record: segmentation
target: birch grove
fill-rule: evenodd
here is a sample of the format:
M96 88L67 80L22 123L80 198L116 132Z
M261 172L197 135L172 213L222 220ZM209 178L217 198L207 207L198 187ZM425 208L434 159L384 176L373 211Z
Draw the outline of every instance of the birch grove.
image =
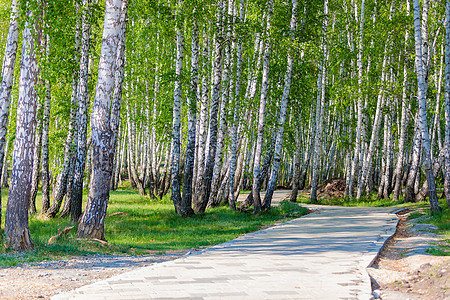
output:
M32 244L27 227L27 214L53 218L70 216L71 222L79 222L78 237L105 239L105 221L110 190L135 189L141 197L161 201L172 200L174 211L182 217L205 213L210 207L226 206L233 210L260 213L271 209L276 189L293 190L289 200L319 202L330 196L325 193L326 186L339 186L337 197L346 197L352 201L373 201L378 198L391 199L394 203L428 201L431 211L445 209L450 199L450 36L450 8L433 1L407 1L327 0L301 1L193 0L160 1L154 6L141 1L108 0L104 3L92 0L68 2L57 0L36 5L20 5L14 0L4 5L8 19L0 23L2 74L0 88L0 168L2 172L2 188L10 192L5 233L14 249L30 249ZM31 194L22 199L22 189L29 186ZM12 229L18 223L21 232ZM21 244L19 234L27 241Z

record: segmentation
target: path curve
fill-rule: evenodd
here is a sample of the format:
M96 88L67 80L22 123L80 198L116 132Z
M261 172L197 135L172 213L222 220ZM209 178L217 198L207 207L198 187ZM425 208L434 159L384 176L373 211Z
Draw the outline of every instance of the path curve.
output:
M319 210L308 215L271 228L248 234L236 239L174 261L151 265L55 296L51 299L278 299L371 299L370 279L366 270L388 237L393 235L398 220L394 208L374 208L315 206L308 206Z

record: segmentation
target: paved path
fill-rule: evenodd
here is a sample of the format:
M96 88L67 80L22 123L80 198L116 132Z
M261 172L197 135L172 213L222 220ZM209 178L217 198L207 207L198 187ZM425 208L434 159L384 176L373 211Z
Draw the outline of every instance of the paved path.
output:
M364 208L320 207L318 211L301 218L293 220L284 224L246 235L232 241L212 247L204 251L173 261L148 266L53 297L53 299L239 299L371 299L370 279L365 269L372 261L387 238L394 233L397 220L392 208Z

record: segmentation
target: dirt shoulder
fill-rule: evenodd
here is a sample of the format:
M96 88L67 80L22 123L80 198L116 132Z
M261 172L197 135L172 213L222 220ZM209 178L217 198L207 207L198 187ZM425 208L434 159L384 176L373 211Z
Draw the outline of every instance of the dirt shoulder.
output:
M405 212L398 215L400 220L395 235L387 241L378 258L368 270L373 282L374 298L383 299L450 299L450 256L435 256L429 254L425 251L431 247L436 247L440 243L445 243L442 237L433 233L436 229L433 225L423 224L419 224L417 219L412 220L408 220L409 212Z
M142 267L157 263L176 259L197 251L197 249L172 252L162 255L128 256L103 255L83 257L79 257L62 261L51 261L29 264L24 264L17 267L4 269L0 269L0 299L48 299L52 296L62 292L75 289L82 286Z

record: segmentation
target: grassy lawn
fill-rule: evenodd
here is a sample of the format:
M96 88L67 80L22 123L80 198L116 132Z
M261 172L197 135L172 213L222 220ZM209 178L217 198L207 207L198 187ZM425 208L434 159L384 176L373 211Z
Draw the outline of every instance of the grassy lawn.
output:
M58 218L49 220L42 219L39 215L40 211L40 194L37 200L38 214L30 217L30 231L35 246L35 250L18 253L5 249L3 235L0 247L0 267L12 266L25 262L33 262L47 260L69 258L73 256L99 254L128 254L132 255L155 254L162 254L166 251L205 247L228 241L248 232L255 231L266 225L270 225L281 219L296 217L307 213L306 209L294 203L285 202L268 212L258 216L252 214L232 211L227 207L220 207L207 210L204 214L194 216L190 218L182 218L175 214L172 202L168 196L160 200L152 200L146 197L139 196L138 192L127 189L120 189L111 193L105 225L107 245L96 241L78 240L75 235L76 227L65 236L52 245L47 245L49 238L57 234L59 230L75 225L69 222L69 218L63 219ZM3 206L2 228L4 228L4 215L6 208L7 190L2 194Z

